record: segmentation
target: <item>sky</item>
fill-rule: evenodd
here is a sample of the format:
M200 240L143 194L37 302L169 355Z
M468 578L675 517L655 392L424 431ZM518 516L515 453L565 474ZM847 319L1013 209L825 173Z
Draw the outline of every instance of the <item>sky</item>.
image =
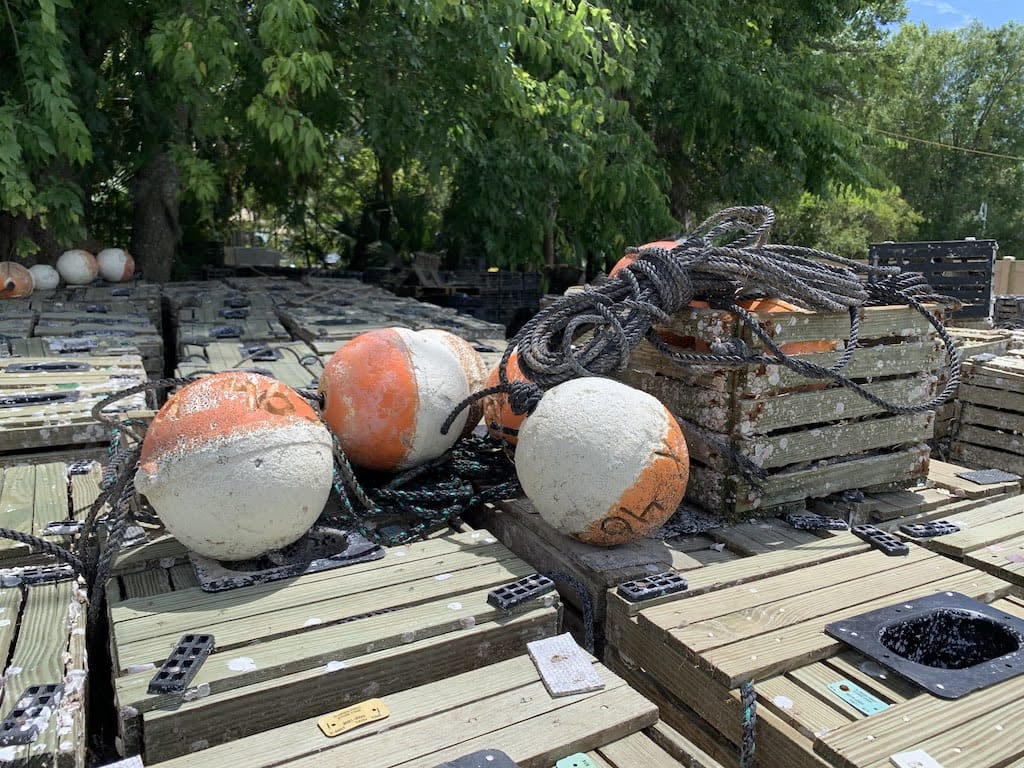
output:
M997 28L1010 21L1024 24L1024 0L906 0L908 11L907 21L914 23L926 23L930 29L954 29L965 26L975 19L988 28Z

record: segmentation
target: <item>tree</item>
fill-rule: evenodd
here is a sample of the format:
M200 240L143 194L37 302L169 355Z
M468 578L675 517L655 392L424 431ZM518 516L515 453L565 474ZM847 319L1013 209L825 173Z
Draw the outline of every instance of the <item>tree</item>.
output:
M910 204L925 215L918 234L924 240L951 240L970 236L995 238L1010 254L1024 249L1024 210L1020 195L1024 179L1024 27L1012 23L991 31L975 24L957 31L931 31L924 25L904 26L888 45L899 64L893 78L866 103L862 119L880 138L874 153ZM983 203L987 206L987 222L978 215Z
M805 0L784 3L773 0L717 0L700 3L658 0L632 3L630 12L643 27L650 44L645 52L656 73L651 92L634 98L633 110L654 141L670 175L672 214L691 225L720 204L751 204L782 200L801 190L823 193L831 183L862 185L882 181L875 169L863 161L860 129L836 119L836 104L855 98L883 64L884 24L902 18L903 3L887 0L822 3Z

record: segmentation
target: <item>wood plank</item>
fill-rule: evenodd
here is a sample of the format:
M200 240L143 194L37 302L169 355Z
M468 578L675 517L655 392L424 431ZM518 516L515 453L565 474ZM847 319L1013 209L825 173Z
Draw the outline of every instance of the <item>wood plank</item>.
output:
M3 470L4 481L0 494L0 526L28 534L33 534L35 482L35 466L11 466ZM0 559L28 554L31 550L28 545L6 538L0 538Z
M273 735L270 746L256 744L255 754L281 755L272 748L280 739L271 730L346 707L369 696L383 696L440 681L426 705L442 712L444 699L462 688L448 682L460 675L521 655L526 642L550 636L554 631L551 609L514 614L501 623L477 624L447 638L429 638L394 647L364 652L296 673L280 674L276 678L181 703L179 697L169 697L160 705L143 714L146 760L152 762L181 755L203 744L214 745L230 741L226 747L233 755L246 748L250 736ZM305 727L296 740L280 742L284 749L301 754L318 744ZM497 677L468 691L483 696L497 684L515 683L514 675ZM191 742L183 743L180 734L188 732ZM291 702L289 709L277 706L283 700ZM211 753L211 765L218 765L216 753ZM195 760L200 756L191 754L185 760Z

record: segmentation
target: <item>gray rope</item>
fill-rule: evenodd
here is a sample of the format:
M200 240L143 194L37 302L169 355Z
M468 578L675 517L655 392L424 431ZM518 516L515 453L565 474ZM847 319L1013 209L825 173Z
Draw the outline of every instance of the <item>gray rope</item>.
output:
M755 762L756 705L756 692L752 681L743 684L740 689L740 700L742 711L742 732L740 762L740 768L754 768Z

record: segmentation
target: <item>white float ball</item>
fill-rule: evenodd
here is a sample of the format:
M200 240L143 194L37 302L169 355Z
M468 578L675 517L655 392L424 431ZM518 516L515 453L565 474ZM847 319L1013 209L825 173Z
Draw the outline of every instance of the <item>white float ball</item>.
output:
M105 280L111 282L123 282L129 280L134 275L135 263L133 258L126 250L119 248L105 248L96 255L99 275Z
M36 290L52 290L57 288L60 283L60 275L54 267L46 264L37 264L30 268L33 278Z
M480 354L470 342L448 331L441 329L425 329L418 332L441 341L453 353L463 369L471 393L482 390L486 385L488 374L488 369ZM481 421L483 414L483 402L478 400L467 407L467 417L465 425L462 431L462 436L468 436Z
M83 249L72 249L61 254L56 264L56 269L65 282L70 285L85 285L95 280L98 274L98 266L95 256L90 252Z
M248 372L226 372L192 382L170 398L147 429L135 478L136 489L147 498L170 533L188 548L206 557L230 561L249 559L294 542L307 532L322 512L333 483L333 455L331 435L308 403L295 391L270 377Z
M452 447L465 426L467 416L464 410L445 435L440 429L454 408L469 395L470 387L461 363L447 345L431 335L402 328L383 328L361 334L337 350L326 363L319 382L319 390L324 399L323 415L326 423L337 437L347 457L358 466L383 471L403 470L439 457Z
M534 412L526 418L519 432L515 461L517 474L525 493L545 521L563 533L597 546L616 545L653 532L671 516L683 498L689 474L689 455L683 434L671 413L655 397L608 378L586 377L562 383L545 392Z

